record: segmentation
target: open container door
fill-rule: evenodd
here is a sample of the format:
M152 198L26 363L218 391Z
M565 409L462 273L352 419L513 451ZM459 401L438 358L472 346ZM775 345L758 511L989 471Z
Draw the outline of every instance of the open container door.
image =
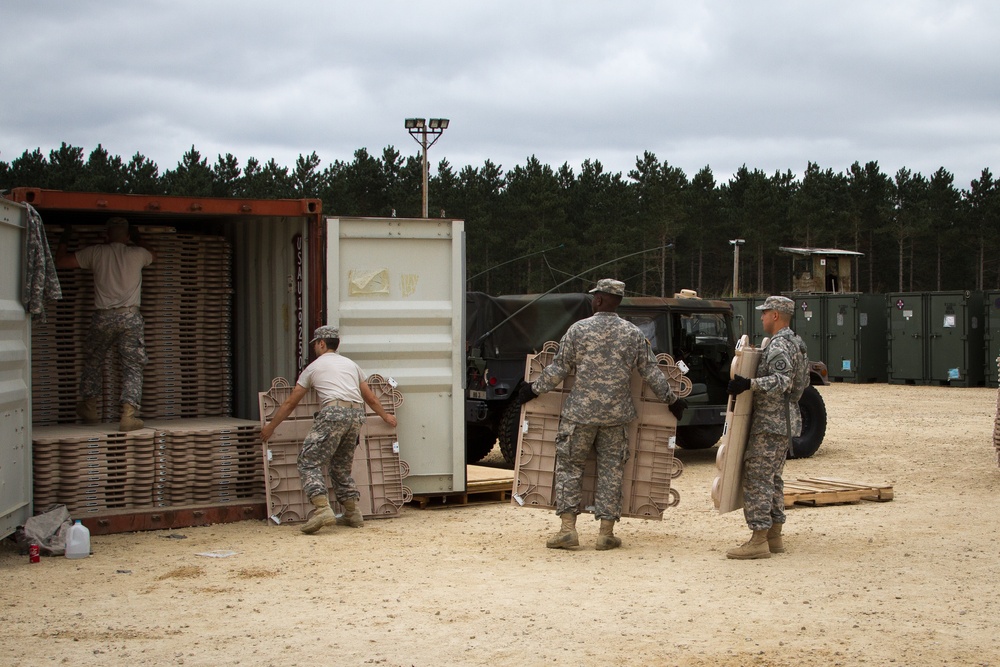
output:
M466 483L464 428L464 307L465 301L464 222L447 219L327 218L327 310L329 323L340 325L341 353L357 362L366 374L376 373L394 380L405 399L397 414L400 458L409 465L408 486L415 495L464 491Z
M0 539L9 536L32 515L32 442L30 390L30 320L21 301L22 270L23 264L22 251L26 230L26 207L0 198Z

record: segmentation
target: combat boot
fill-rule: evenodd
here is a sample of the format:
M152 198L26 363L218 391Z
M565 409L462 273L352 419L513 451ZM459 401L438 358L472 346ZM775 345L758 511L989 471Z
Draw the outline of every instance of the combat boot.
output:
M767 540L770 553L784 553L786 550L783 544L782 535L782 530L783 524L779 523L775 523L767 530Z
M328 495L321 494L310 498L310 501L316 510L309 519L300 529L304 534L312 534L316 532L323 526L331 526L335 524L337 520L335 514L330 506Z
M136 406L128 403L123 403L119 426L119 431L126 432L143 428L144 422L138 418L138 410Z
M600 527L596 545L596 550L608 550L620 547L622 542L620 538L614 535L613 532L615 520L601 519Z
M80 400L76 406L76 415L86 424L96 424L100 421L97 408L97 397Z
M357 507L357 501L353 499L342 501L345 513L337 517L336 522L337 525L348 526L356 528L362 527L364 523L362 513Z
M565 548L574 547L579 545L579 540L576 525L577 515L573 512L566 512L560 515L562 521L560 530L557 534L549 538L546 542L546 548Z
M767 530L754 530L750 539L739 547L732 549L727 552L727 558L734 559L748 559L769 558L771 555L767 542Z

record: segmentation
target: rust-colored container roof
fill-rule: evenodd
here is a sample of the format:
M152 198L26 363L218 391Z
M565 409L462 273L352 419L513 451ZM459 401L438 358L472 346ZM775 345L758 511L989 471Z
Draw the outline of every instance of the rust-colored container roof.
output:
M36 208L50 210L80 210L119 213L219 215L289 216L318 216L322 211L322 201L318 199L252 199L158 195L144 195L109 193L74 192L28 187L18 187L11 191L9 197L13 201L30 204Z

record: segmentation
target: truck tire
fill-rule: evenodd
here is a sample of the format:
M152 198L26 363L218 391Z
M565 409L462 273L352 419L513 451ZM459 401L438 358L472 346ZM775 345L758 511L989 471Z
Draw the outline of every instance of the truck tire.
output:
M812 456L819 448L824 438L827 424L827 416L824 402L818 390L813 386L807 386L799 402L802 425L801 436L793 438L792 450L789 454L789 458L806 458Z
M481 460L491 452L497 440L495 432L486 426L477 424L466 425L466 464L474 464Z
M516 401L512 401L504 410L501 416L499 434L499 445L505 462L513 468L516 462L518 435L520 428L520 423L521 405Z
M677 445L682 448L695 450L700 449L706 449L713 446L718 442L722 435L724 428L723 424L694 425L680 426L677 429Z

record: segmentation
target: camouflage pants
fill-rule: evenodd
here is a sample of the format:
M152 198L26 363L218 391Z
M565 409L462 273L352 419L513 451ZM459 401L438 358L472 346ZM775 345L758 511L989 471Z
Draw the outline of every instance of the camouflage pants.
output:
M769 433L751 433L744 459L743 490L745 519L750 530L767 530L774 524L781 524L785 522L782 473L788 447L788 435Z
M80 398L85 399L101 396L103 387L103 366L109 350L114 346L118 355L122 376L120 404L129 403L137 407L141 404L143 381L143 370L148 361L145 349L143 317L137 312L119 312L97 311L92 317L86 346L87 354L83 367L79 388Z
M327 468L336 499L340 502L361 497L351 473L355 450L358 444L360 429L365 419L364 410L332 406L320 410L315 417L312 428L305 439L297 460L297 466L305 495L309 498L328 494L323 474Z
M582 483L586 461L592 448L596 446L597 470L597 483L594 513L596 519L618 520L621 515L624 466L629 457L626 425L599 425L583 424L561 419L556 437L555 493L557 515L569 512L579 514L582 495Z

